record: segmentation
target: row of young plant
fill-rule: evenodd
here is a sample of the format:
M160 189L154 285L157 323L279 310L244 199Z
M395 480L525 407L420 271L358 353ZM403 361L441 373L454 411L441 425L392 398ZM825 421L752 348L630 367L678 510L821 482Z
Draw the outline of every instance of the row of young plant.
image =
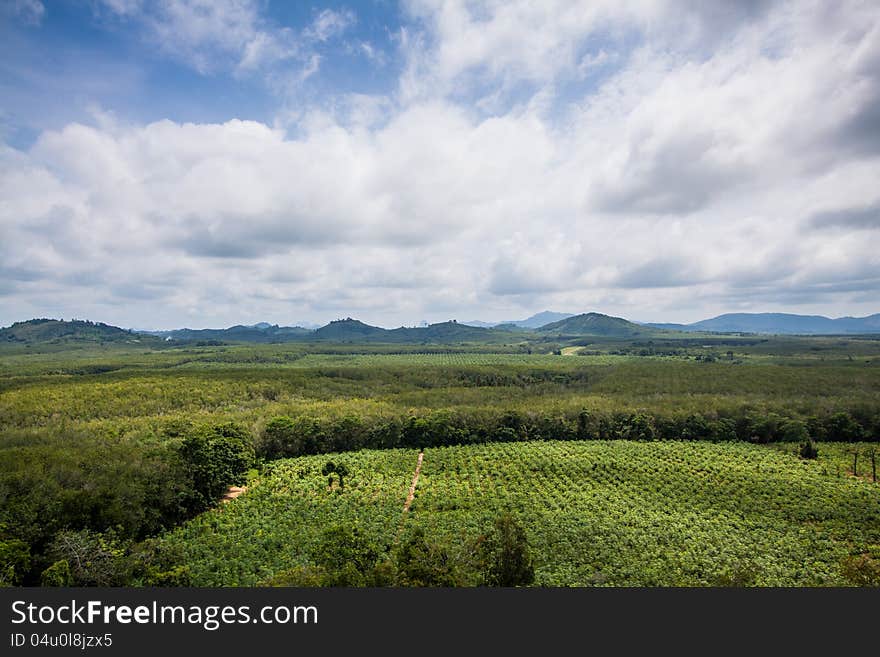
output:
M627 441L577 442L548 441L522 444L502 443L426 450L413 519L445 543L466 542L482 523L485 515L507 507L520 509L536 561L536 583L559 586L605 584L636 586L665 585L827 585L880 583L880 522L877 487L852 478L838 479L824 476L822 463L806 462L743 443L643 443Z

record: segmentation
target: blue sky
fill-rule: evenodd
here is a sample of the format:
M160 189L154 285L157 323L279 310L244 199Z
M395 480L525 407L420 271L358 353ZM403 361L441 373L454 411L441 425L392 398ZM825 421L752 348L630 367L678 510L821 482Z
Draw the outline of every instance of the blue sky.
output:
M79 317L144 328L199 327L266 321L288 324L354 316L385 327L451 319L510 320L548 309L571 312L600 311L637 320L692 321L723 312L772 311L864 316L880 310L880 128L880 9L874 2L687 2L431 0L312 3L251 0L8 0L0 11L0 325L36 316Z
M24 9L8 8L0 29L0 52L3 62L4 131L11 145L26 149L44 129L59 129L69 122L87 120L97 107L142 124L165 119L181 122L221 122L233 117L271 123L280 106L331 96L341 89L354 93L377 94L392 92L400 65L393 39L401 24L400 10L394 2L361 3L357 15L344 3L253 2L260 24L256 29L271 33L292 30L291 40L325 16L342 16L345 26L325 40L310 44L306 53L258 71L235 72L239 52L206 42L197 49L213 62L208 70L200 71L187 54L163 52L147 23L149 17L159 14L158 3L144 3L142 12L127 14L95 0L46 2L38 21ZM293 89L278 90L265 78L272 72L291 74L308 65L308 56L320 56L320 74Z

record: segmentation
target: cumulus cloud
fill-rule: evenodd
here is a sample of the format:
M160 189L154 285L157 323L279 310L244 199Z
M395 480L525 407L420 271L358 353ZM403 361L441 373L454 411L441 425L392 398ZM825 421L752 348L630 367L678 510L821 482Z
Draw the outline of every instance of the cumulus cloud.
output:
M43 134L27 151L0 151L0 249L8 322L41 307L100 318L133 317L128 323L201 326L248 321L324 320L346 314L389 326L450 318L508 318L549 307L577 312L595 310L642 320L695 320L719 311L782 309L847 315L874 312L879 301L876 182L880 168L874 125L880 81L877 39L880 11L870 3L710 3L440 3L412 1L405 8L412 22L399 33L401 74L397 93L386 96L341 93L326 103L302 107L292 131L252 121L72 124ZM230 13L210 19L225 36L191 25L195 53L203 32L240 67L258 66L283 39L249 14L250 3L232 3ZM320 13L309 30L312 41L335 38L354 18Z

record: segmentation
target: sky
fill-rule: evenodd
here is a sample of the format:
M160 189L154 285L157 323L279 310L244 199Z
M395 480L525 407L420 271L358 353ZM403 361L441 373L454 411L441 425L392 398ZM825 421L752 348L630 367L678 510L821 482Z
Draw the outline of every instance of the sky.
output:
M219 327L260 322L322 324L348 315L386 328L427 322L520 319L538 311L601 312L638 321L692 322L726 312L781 312L861 316L880 312L880 2L858 1L512 0L479 2L427 0L310 3L263 0L4 0L0 5L0 326L34 317L79 318L144 329Z

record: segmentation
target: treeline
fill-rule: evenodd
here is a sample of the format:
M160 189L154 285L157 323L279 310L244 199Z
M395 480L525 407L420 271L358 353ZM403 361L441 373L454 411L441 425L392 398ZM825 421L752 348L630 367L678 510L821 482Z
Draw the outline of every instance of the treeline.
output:
M756 443L817 441L872 442L880 441L880 413L840 411L826 416L791 417L773 413L742 412L727 414L656 415L644 412L603 412L583 410L574 414L552 414L515 411L494 412L459 410L439 410L425 414L402 417L365 417L354 415L325 419L279 416L269 421L256 440L256 456L267 460L330 452L404 447L421 448L492 442L536 440L674 440L747 441Z

